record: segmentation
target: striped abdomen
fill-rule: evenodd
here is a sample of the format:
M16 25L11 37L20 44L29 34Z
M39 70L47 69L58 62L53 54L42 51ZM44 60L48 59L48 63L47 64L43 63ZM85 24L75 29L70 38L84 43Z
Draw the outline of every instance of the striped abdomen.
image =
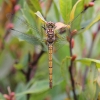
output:
M52 44L49 44L48 46L49 58L49 87L52 88L52 56L53 48Z

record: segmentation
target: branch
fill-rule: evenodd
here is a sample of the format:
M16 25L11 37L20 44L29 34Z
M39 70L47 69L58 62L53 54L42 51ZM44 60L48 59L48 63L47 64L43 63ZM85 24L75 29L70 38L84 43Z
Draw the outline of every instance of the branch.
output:
M44 52L45 51L42 51L38 54L34 53L33 59L35 60L32 62L31 61L31 57L29 53L29 62L28 69L26 74L26 78L27 82L29 82L31 78L30 75L31 77L33 71L33 76L32 76L33 78L36 71L37 65L37 64L40 58ZM27 94L27 100L29 100L30 94Z
M75 91L75 86L73 74L72 69L73 71L73 61L76 59L73 59L74 55L73 57L72 49L73 45L72 47L72 35L71 37L72 32L69 30L70 35L69 42L70 54L71 58L72 57L69 68L70 76L72 86L72 90L74 95L74 100L77 100L77 97Z
M81 14L85 13L87 9L94 6L94 2L97 0L94 0L90 1L88 5L84 5L84 9L77 15L71 23L73 23Z

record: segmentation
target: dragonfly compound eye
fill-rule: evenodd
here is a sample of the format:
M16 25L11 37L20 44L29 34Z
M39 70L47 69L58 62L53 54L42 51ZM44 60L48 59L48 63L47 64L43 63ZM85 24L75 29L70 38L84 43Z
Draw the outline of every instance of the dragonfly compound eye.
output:
M50 32L49 28L47 31L48 32Z
M54 28L55 27L55 23L54 23L50 21L51 22L47 22L46 24L47 28Z

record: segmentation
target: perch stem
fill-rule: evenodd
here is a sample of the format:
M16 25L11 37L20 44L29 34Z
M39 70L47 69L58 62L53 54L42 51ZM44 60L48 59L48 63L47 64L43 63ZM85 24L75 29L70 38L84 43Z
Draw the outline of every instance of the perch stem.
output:
M73 73L72 69L73 71L73 60L71 60L69 68L69 70L71 82L72 87L73 95L74 100L77 100L77 97L75 91L75 85L74 80ZM69 42L70 54L71 58L73 56L72 49L72 45L71 47L72 43L71 45L72 37L71 36ZM71 33L71 31L69 30L70 35Z

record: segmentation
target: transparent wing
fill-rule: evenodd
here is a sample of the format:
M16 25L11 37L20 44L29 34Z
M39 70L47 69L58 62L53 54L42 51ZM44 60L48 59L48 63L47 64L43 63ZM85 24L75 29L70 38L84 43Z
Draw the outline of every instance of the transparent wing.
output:
M31 44L35 46L37 46L38 45L37 49L42 49L43 51L47 51L47 46L45 44L45 39L42 39L36 36L29 34L24 33L15 29L11 29L11 34L12 32L13 36L17 37L19 40L20 41L26 41ZM42 48L40 47L39 46L39 45L42 46Z
M54 47L56 52L60 50L60 49L66 45L68 45L67 39L66 38L68 35L67 31L66 33L61 34L57 33L56 35L57 35L56 41L54 43Z
M12 19L14 16L14 27L15 28L11 29L11 33L21 41L26 41L36 46L37 45L42 45L42 50L43 48L45 51L46 46L45 45L45 40L43 35L43 31L42 33L37 27L39 25L35 23L37 22L33 21L36 19L32 18L32 17L29 13L28 18L29 18L28 21L25 15L23 15L22 10L20 11L15 15L11 14L13 13L8 13L7 16L8 19ZM41 48L41 47L39 48L40 50ZM31 25L30 23L31 21Z
M21 13L20 15L16 16L18 15L14 15L14 17L15 25L14 25L16 28L18 30L25 33L29 30L32 30L32 33L29 34L34 34L38 36L42 34L41 30L40 32L39 29L37 29L36 25L32 26L34 25L29 24L28 20L24 17L26 16L23 16ZM8 19L12 18L13 14L9 13L8 15L7 13L7 17Z
M15 29L11 29L11 34L12 32L13 36L17 37L19 40L20 41L26 41L31 44L38 47L35 48L41 50L42 49L44 51L48 51L48 48L46 44L45 39L42 39L36 36L29 34L24 33ZM63 46L68 45L68 43L65 37L65 33L62 37L61 35L61 38L57 38L57 39L54 43L54 47L56 52L60 50ZM41 45L42 47L43 48L40 47ZM39 45L40 45L40 46L39 47Z
M44 37L41 37L41 35L42 33L34 26L28 23L28 22L23 16L15 15L14 19L15 23L15 27L16 28L12 29L12 34L16 37L21 41L26 41L34 45L42 45L42 49L43 51L47 51L47 49L48 49L46 44L45 41ZM58 51L62 45L66 43L65 38L66 37L59 34L60 38L57 38L57 41L55 42L55 46ZM9 18L13 16L10 12L7 16L7 18ZM41 47L39 47L36 49L41 49Z
M14 34L12 35L16 37L21 41L26 41L32 44L36 45L37 43L37 45L42 43L43 41L39 38L35 36L24 33L15 29L11 29L12 32L10 33Z
M43 37L41 36L42 32L38 30L36 26L30 24L24 16L20 15L14 15L14 22L15 20L14 25L15 23L14 27L16 28L12 29L11 28L11 33L21 41L26 41L36 46L39 45L43 46L42 47L43 52L44 51L48 51L48 48L45 41L46 41L44 35ZM60 50L60 48L65 41L64 42L65 39L64 38L62 39L63 36L59 36L62 38L57 38L57 42L56 40L55 45L58 51L59 48ZM8 18L12 18L13 14L9 13L8 15L7 13L7 18L10 19ZM38 17L41 17L45 22L47 22L43 19L43 15L42 17L39 15L41 15L38 11L36 14L40 16ZM41 49L41 47L37 47L37 49Z

